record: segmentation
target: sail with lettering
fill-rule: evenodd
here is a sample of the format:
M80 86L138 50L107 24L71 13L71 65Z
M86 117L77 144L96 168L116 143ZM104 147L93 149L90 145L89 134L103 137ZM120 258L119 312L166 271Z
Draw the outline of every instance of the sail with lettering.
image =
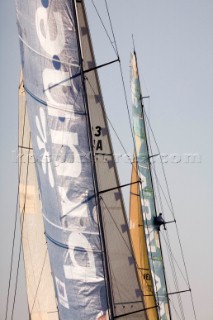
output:
M135 142L135 158L132 170L132 180L140 178L141 182L137 187L131 188L130 205L130 227L136 259L139 266L139 275L143 289L147 293L145 299L145 306L152 305L155 300L159 308L159 314L152 310L153 314L148 317L149 320L157 319L162 320L167 320L171 319L168 295L164 270L164 266L162 254L158 227L156 226L155 221L157 215L155 203L155 198L152 179L149 153L146 132L143 105L143 99L141 91L137 63L135 51L131 56L131 79L132 99L133 121L133 127Z
M85 69L95 65L83 1L33 1L17 0L17 20L21 52L24 88L31 136L32 146L44 222L44 226L52 279L54 286L59 320L85 319L100 320L120 318L129 320L146 319L146 310L137 272L118 178L97 75L95 71L87 72L87 82L84 75ZM22 198L34 196L33 189L25 185ZM50 311L38 318L52 320ZM37 213L41 208L33 208ZM38 316L29 315L34 320ZM28 306L31 312L32 303ZM99 148L95 147L98 142ZM85 45L89 48L87 52Z
M134 262L134 256L130 240L129 230L124 207L120 184L118 177L111 140L103 101L95 62L95 59L91 43L90 34L83 2L77 3L80 30L82 51L83 57L84 70L89 70L86 75L86 87L91 126L93 136L95 163L99 193L100 204L102 215L106 247L106 252L108 259L108 265L111 289L113 296L114 309L113 313L114 317L126 315L125 319L145 319L145 312L136 312L142 308L141 299L141 292L138 285L138 280L136 274L136 266ZM156 305L152 305L151 308L156 308Z

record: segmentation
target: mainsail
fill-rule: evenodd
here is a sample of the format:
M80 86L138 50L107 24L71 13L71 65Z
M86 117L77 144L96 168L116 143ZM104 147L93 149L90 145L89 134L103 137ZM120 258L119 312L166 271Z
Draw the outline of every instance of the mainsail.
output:
M25 95L22 78L19 89L19 152L18 156L19 162L19 200L21 225L22 243L24 258L27 291L28 303L28 307L31 320L43 320L47 319L52 320L58 320L58 313L54 289L51 273L46 241L44 230L41 203L40 201L33 154L26 104Z
M41 0L41 2L17 0L17 18L20 42L24 83L33 149L44 220L45 233L47 241L48 253L58 306L60 320L84 319L85 320L105 320L109 309L110 320L116 318L133 320L146 318L131 244L112 149L96 72L88 73L88 80L85 86L84 66L91 68L94 61L87 23L82 1L77 1L78 11L76 9L76 1L55 1ZM98 141L93 143L91 130ZM87 52L86 62L82 64L82 58ZM96 164L93 154L95 148ZM78 20L81 26L79 31ZM25 186L24 192L29 189Z
M126 315L124 319L145 319L145 312L136 312L144 308L141 300L141 293L137 278L134 257L130 241L129 230L123 203L122 195L115 162L104 105L101 93L99 81L96 69L93 68L96 67L90 36L89 29L84 8L83 2L79 2L77 6L78 9L82 51L84 70L90 70L86 75L86 86L90 118L92 127L94 148L95 164L96 168L100 201L103 223L106 247L107 260L110 278L110 283L114 308L113 312L115 317L130 314L128 318Z
M151 295L152 301L147 302L147 298L145 303L153 303L153 289L154 291L157 304L159 304L159 320L167 320L171 319L169 305L168 296L164 271L164 267L159 236L159 231L154 223L156 215L156 211L154 193L151 172L150 161L147 142L142 97L140 86L137 64L136 54L135 53L131 55L131 82L132 94L133 116L133 126L135 141L136 162L133 166L133 170L136 170L136 177L139 176L141 180L140 188L135 192L140 194L141 204L140 203L141 208L137 209L141 212L141 217L138 221L138 215L134 211L134 206L131 207L130 218L130 223L131 233L133 236L133 247L135 248L136 258L139 264L144 268L146 259L146 252L148 252L148 259L146 268L150 269L147 274L150 278L150 270L152 275L152 281L153 285L151 289ZM139 237L135 236L135 228L139 228L142 231ZM140 250L145 250L145 261L140 254ZM135 195L131 193L131 204L134 199ZM143 289L144 287L144 280L141 279ZM148 290L149 285L147 287Z

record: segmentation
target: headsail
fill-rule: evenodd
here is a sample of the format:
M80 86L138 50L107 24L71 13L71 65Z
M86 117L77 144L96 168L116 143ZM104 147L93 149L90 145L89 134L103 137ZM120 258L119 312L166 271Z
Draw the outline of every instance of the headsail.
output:
M154 224L154 220L156 216L156 211L153 186L151 172L147 141L146 136L144 115L142 98L137 65L136 55L135 53L131 55L131 83L132 93L133 115L133 125L136 149L136 160L138 164L138 174L141 180L140 194L142 210L142 217L146 238L146 242L150 267L153 279L156 300L159 305L159 316L160 320L170 320L170 313L167 289L162 255L159 234L158 230ZM131 226L135 222L131 221Z
M19 163L19 199L22 241L25 269L28 303L28 307L31 320L59 320L54 287L50 267L49 257L47 251L46 239L44 233L42 210L40 201L33 154L28 118L26 107L26 101L22 78L21 81L19 91L19 151L18 155Z
M116 318L133 320L146 318L132 250L113 155L96 73L90 73L87 78L95 82L95 93L88 90L86 97L82 65L82 54L79 44L77 18L87 27L82 1L77 1L79 11L77 16L76 1L54 1L42 0L38 2L17 0L17 16L27 105L39 187L41 196L47 242L52 274L58 303L60 320L80 319L103 320L107 319L107 310L110 305L109 293L113 302L111 311L112 319ZM102 136L103 149L95 165L91 162L93 149L89 125L91 121L95 137ZM109 279L106 275L103 254L106 256ZM93 57L91 46L88 42L89 60ZM104 238L100 225L99 220L103 220ZM105 163L105 153L109 157ZM103 246L103 239L106 243L106 247ZM95 201L99 195L99 202ZM88 119L88 110L91 115ZM110 191L109 188L118 188ZM82 26L82 36L84 31Z
M24 83L34 154L36 161L36 168L43 209L46 235L48 243L48 250L59 310L60 320L83 319L104 319L108 306L103 268L103 260L100 234L96 216L95 192L93 178L93 171L90 161L85 161L85 155L90 154L90 147L88 139L87 118L84 101L80 71L80 61L75 20L75 1L35 1L17 0L17 18L21 50Z

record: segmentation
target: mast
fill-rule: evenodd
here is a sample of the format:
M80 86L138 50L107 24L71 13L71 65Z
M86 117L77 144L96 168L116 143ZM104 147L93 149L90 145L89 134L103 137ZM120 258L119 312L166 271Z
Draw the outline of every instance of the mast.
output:
M136 53L134 52L131 56L131 81L132 93L133 115L133 126L135 138L136 152L136 161L138 164L138 175L141 180L140 192L142 216L146 238L146 242L150 269L152 274L155 294L155 298L159 305L159 320L167 320L171 319L171 315L168 296L161 246L159 233L158 229L154 223L154 220L157 215L156 208L154 190L153 186L150 162L150 157L148 147L145 124L143 107L143 103L138 72Z
M42 319L55 320L59 320L58 313L52 277L50 267L49 257L47 253L47 245L44 233L44 229L41 204L38 187L35 169L34 157L32 149L32 145L27 111L25 93L23 85L22 75L19 90L19 151L18 155L19 163L19 202L21 227L22 243L25 269L27 293L29 316L31 320Z
M79 23L83 63L83 67L86 71L84 75L86 80L85 82L87 94L89 113L93 139L93 150L95 158L95 162L101 210L104 233L106 252L110 281L110 288L112 293L113 303L114 319L119 318L129 320L146 319L146 312L140 287L136 267L134 255L132 248L127 220L122 197L122 188L119 181L106 115L97 71L101 66L96 66L84 2L85 1L77 1L77 8ZM108 67L113 62L105 62L102 66Z
M95 64L83 2L77 1L78 13L76 17L76 0L54 1L43 0L39 2L17 0L17 17L25 88L30 127L39 191L41 198L45 232L52 275L58 307L60 320L86 320L90 319L107 320L109 314L112 320L119 318L127 320L146 320L146 312L140 288L123 202L117 171L96 70L90 66ZM86 84L85 81L84 69L88 70ZM93 151L96 159L94 164ZM85 57L82 65L82 57ZM79 30L77 20L80 26Z
M94 183L95 195L97 207L98 216L100 232L102 248L103 262L104 271L106 278L107 296L108 300L109 310L110 319L114 319L114 315L112 295L110 284L110 277L109 273L107 257L106 252L106 247L104 233L103 225L101 208L100 204L98 184L97 180L97 176L95 162L93 148L93 139L91 125L87 95L84 72L83 58L82 54L81 43L79 28L80 28L78 18L78 14L77 9L76 0L75 1L75 24L77 32L78 47L79 51L80 59L81 77L82 81L84 96L83 94L85 102L84 100L87 115L88 129L88 135L91 153L90 152L90 157L92 164L93 171L94 177Z

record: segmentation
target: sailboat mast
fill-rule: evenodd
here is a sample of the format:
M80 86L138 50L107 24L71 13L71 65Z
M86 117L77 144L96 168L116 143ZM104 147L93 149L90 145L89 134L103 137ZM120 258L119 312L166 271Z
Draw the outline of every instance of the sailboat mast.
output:
M88 124L87 129L88 127L88 137L90 149L90 157L92 164L94 184L95 196L97 207L100 233L102 250L103 264L107 291L107 295L109 307L109 313L110 319L114 319L113 310L113 304L112 293L110 285L110 278L109 274L107 257L106 252L106 246L105 241L103 224L102 215L99 196L99 192L97 176L96 170L94 153L93 148L93 139L92 134L90 117L88 104L87 93L85 82L83 62L83 57L81 45L81 40L79 31L79 27L78 14L76 2L78 0L74 0L74 6L75 10L74 11L75 25L77 32L77 41L79 53L80 61L80 69L82 82L83 92L83 96L86 113L86 117Z
M148 251L146 241L146 237L144 227L144 222L140 196L141 188L140 182L136 183L134 182L139 181L139 170L137 160L135 154L134 156L132 170L130 194L130 230L132 242L134 248L135 258L137 262L137 266L138 274L140 280L141 288L143 292L144 298L144 302L147 309L147 316L148 320L159 320L158 312L157 307L158 309L154 287L154 283L151 272L150 263L148 256Z
M148 143L147 135L146 120L145 122L144 112L144 108L142 92L141 93L141 98L142 116L144 120L144 125L145 131L144 129L145 137L146 142L147 140L147 145L148 159L150 159L150 153L149 149L150 147ZM153 176L151 167L151 163L149 160L149 165L151 181L152 186L154 195L154 202L155 212L157 213L156 201L155 194L153 179ZM167 294L168 294L167 280L166 279L165 272L164 274L164 278L166 290ZM162 246L161 243L161 239L159 235L159 239L161 254L163 258ZM138 65L136 52L134 50L134 54L135 56L137 69L138 69ZM171 314L170 303L169 303L168 304L170 316L170 320L171 318ZM139 85L141 89L140 81L140 77L138 77L139 81ZM168 298L168 303L169 301L169 299ZM165 271L165 268L164 269Z
M144 112L143 97L142 97L137 61L136 52L134 51L132 58L132 82L133 112L133 116L136 150L136 161L138 164L139 175L141 179L142 183L140 192L142 201L142 211L146 236L147 247L149 259L149 262L153 277L153 281L156 299L159 304L159 314L160 320L167 320L171 319L171 312L169 303L167 286L164 268L163 257L159 231L154 222L157 215L157 211L155 197L152 173L150 161L150 156Z
M154 200L155 213L157 213L157 209L156 202L154 186L153 180L153 176L151 167L150 156L149 146L147 136L147 132L146 123L144 115L144 108L143 99L142 90L141 92L141 103L142 113L142 117L144 120L144 131L145 139L147 142L147 147L148 159L151 181L154 197L153 196ZM162 258L163 266L164 264L163 259L163 255L162 251L161 240L159 236L160 249ZM138 64L136 51L134 51L135 58L136 62L137 69L138 71ZM168 292L167 283L166 278L164 273L164 278L167 294ZM170 315L170 319L171 317L171 313L170 304L168 304ZM140 78L141 77L138 77L139 85L141 89Z

